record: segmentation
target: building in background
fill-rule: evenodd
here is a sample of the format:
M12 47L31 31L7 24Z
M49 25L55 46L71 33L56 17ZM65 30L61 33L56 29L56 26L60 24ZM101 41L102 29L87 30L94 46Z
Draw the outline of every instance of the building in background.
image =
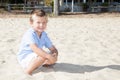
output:
M59 11L62 12L100 12L105 10L106 8L106 11L119 11L120 13L120 0L59 0L59 6L58 4L59 8ZM49 1L50 1L50 2L54 0L0 0L0 7L6 6L8 4L22 4L28 7L39 7L37 8L41 7L45 8L45 6L47 10L54 11L49 9L53 9L53 5L50 5L48 9L48 7L46 7L46 2Z
M102 10L100 9L106 9L108 11L120 11L120 0L60 0L60 11L65 12L83 12L84 10L84 8L86 8L85 11L89 11L89 12L93 11L94 12L98 12Z

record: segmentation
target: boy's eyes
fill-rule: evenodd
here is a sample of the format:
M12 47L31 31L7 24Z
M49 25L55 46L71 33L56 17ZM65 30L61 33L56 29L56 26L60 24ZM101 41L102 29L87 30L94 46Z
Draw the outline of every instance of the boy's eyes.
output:
M36 22L39 24L46 24L46 22Z

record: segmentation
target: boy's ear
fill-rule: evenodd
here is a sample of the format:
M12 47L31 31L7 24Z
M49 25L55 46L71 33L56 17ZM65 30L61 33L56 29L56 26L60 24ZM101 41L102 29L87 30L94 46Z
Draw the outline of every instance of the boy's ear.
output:
M32 23L34 22L30 21L30 25L34 24Z

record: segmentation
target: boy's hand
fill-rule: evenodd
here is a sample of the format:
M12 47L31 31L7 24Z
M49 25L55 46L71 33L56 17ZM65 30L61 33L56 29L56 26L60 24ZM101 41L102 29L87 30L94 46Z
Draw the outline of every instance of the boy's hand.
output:
M52 53L53 58L54 57L57 57L59 55L56 53Z
M52 55L57 57L58 55L58 50L54 47L56 46L52 46L52 47L48 49L50 50Z
M50 54L48 54L47 58L50 62L52 64L56 62L57 61L57 57L54 56Z

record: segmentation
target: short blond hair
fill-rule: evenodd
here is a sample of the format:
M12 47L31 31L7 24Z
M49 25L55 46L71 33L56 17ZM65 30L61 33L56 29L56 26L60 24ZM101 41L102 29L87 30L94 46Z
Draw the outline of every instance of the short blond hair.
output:
M40 9L36 9L31 12L30 20L32 23L33 19L33 15L35 15L39 17L46 17L46 21L47 20L47 16L44 10Z

